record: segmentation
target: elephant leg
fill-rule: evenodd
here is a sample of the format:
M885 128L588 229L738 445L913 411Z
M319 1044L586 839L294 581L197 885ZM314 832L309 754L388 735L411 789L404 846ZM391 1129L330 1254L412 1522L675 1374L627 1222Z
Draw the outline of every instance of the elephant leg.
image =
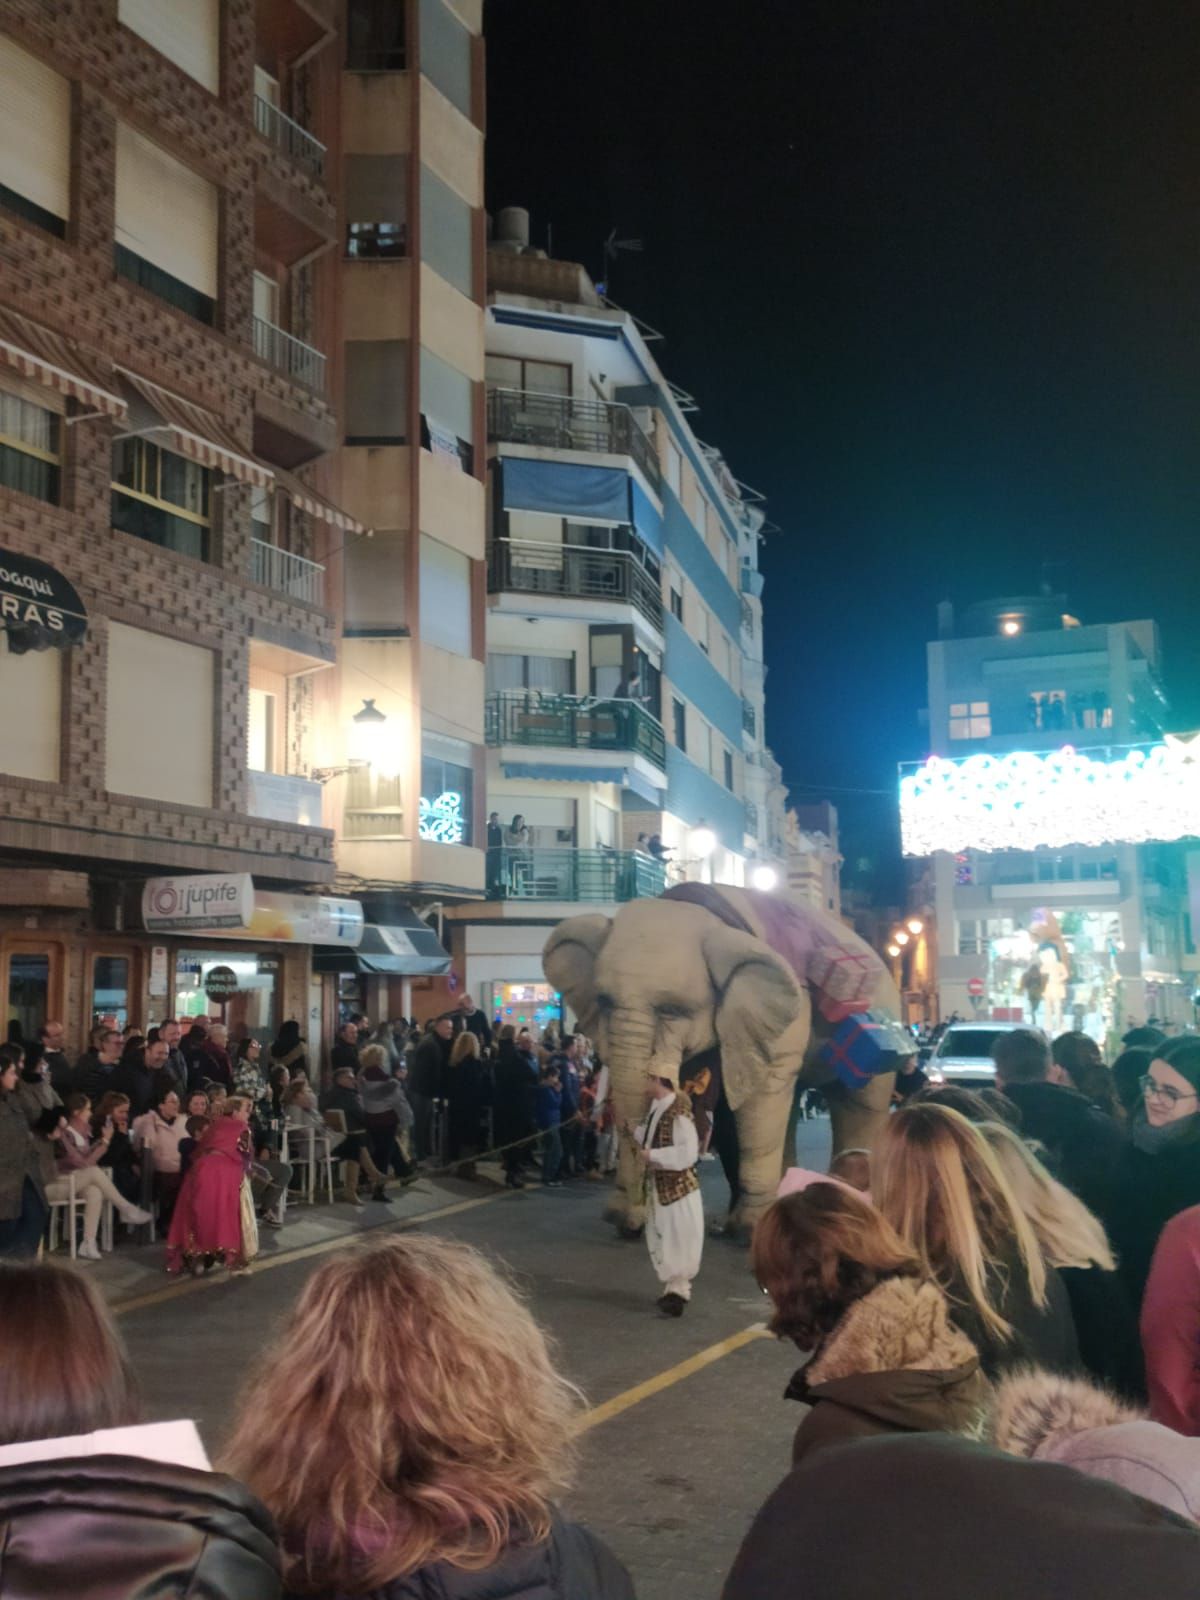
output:
M895 1081L895 1073L884 1073L870 1079L863 1087L853 1091L846 1090L839 1082L822 1086L829 1103L832 1128L832 1156L848 1149L873 1149L886 1124L890 1109Z
M718 1098L712 1117L712 1146L718 1157L730 1189L729 1212L733 1212L737 1205L740 1193L740 1157L738 1125L723 1093Z
M751 1228L776 1197L783 1166L784 1145L794 1093L794 1083L789 1081L783 1088L770 1092L761 1092L743 1103L736 1113L740 1158L740 1192L730 1221L740 1228Z
M634 1139L621 1134L616 1183L605 1211L606 1220L613 1222L622 1234L631 1237L639 1235L645 1224L645 1173L637 1158Z

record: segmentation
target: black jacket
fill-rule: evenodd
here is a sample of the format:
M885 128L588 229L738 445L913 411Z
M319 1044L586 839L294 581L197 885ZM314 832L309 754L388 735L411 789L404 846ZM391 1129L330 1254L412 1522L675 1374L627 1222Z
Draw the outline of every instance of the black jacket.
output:
M223 1475L121 1456L77 1458L0 1467L0 1600L220 1600L278 1600L280 1589L278 1558L270 1519L264 1507L239 1483Z
M356 1090L350 1087L335 1084L332 1088L323 1092L318 1099L319 1108L322 1112L329 1110L341 1111L344 1117L347 1133L366 1133L367 1126L365 1110L361 1097Z
M453 1040L444 1040L432 1031L424 1036L415 1049L410 1070L408 1087L410 1093L428 1099L436 1098L444 1092L444 1080Z
M1035 1305L1025 1269L1015 1252L1008 1261L988 1274L989 1298L1001 1317L1013 1327L1013 1338L1003 1342L983 1323L962 1283L951 1283L947 1293L952 1321L978 1349L982 1370L988 1378L995 1379L999 1373L1017 1366L1034 1365L1070 1375L1080 1375L1082 1368L1071 1306L1064 1283L1055 1269L1047 1267L1047 1303L1044 1309Z
M550 1540L539 1546L511 1545L497 1563L482 1571L467 1571L438 1562L372 1593L368 1600L635 1600L635 1592L626 1570L603 1543L582 1526L555 1520Z
M722 1600L963 1600L1127 1600L1130 1595L1154 1596L1154 1600L1194 1600L1200 1568L1200 1528L1114 1485L1064 1466L1006 1456L983 1446L933 1433L882 1436L831 1447L794 1468L760 1509L727 1578Z
M1179 1212L1200 1203L1200 1126L1194 1136L1153 1153L1141 1150L1130 1142L1125 1145L1116 1169L1108 1228L1132 1308L1139 1312L1154 1249L1165 1223Z
M1106 1114L1072 1087L1048 1082L1006 1084L1004 1094L1022 1111L1021 1136L1039 1141L1046 1149L1055 1175L1107 1224L1110 1213L1113 1181L1125 1140L1124 1131Z
M494 1074L495 1097L494 1132L497 1145L509 1144L535 1132L535 1102L538 1077L536 1065L530 1057L519 1051L510 1039L500 1043Z
M1120 1273L1093 1266L1089 1268L1059 1268L1059 1275L1067 1291L1078 1340L1081 1361L1088 1374L1127 1400L1143 1400L1146 1392L1143 1356L1137 1326Z

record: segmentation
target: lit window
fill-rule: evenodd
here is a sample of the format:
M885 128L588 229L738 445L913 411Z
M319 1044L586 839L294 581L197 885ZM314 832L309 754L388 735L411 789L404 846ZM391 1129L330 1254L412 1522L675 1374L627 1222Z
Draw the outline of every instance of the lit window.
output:
M0 485L52 503L58 503L61 460L61 418L57 413L8 390L0 390Z
M954 739L970 739L991 737L990 706L986 701L952 703L949 708L949 738Z

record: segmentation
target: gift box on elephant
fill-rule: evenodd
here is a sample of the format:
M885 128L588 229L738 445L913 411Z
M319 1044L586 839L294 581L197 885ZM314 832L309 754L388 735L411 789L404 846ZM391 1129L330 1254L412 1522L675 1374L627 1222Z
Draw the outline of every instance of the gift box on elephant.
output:
M903 1025L885 1016L870 1012L854 1013L838 1023L822 1042L817 1053L820 1060L833 1070L838 1080L850 1089L860 1087L870 1079L881 1074L899 1070L907 1058L916 1053L915 1040Z

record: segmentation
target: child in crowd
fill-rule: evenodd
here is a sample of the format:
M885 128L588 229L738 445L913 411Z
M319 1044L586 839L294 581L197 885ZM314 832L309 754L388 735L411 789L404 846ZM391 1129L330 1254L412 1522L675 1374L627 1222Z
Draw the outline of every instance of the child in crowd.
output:
M540 1074L536 1097L536 1124L542 1135L542 1184L548 1187L561 1187L559 1175L563 1158L563 1148L560 1128L562 1115L561 1104L561 1079L555 1067L544 1067Z

